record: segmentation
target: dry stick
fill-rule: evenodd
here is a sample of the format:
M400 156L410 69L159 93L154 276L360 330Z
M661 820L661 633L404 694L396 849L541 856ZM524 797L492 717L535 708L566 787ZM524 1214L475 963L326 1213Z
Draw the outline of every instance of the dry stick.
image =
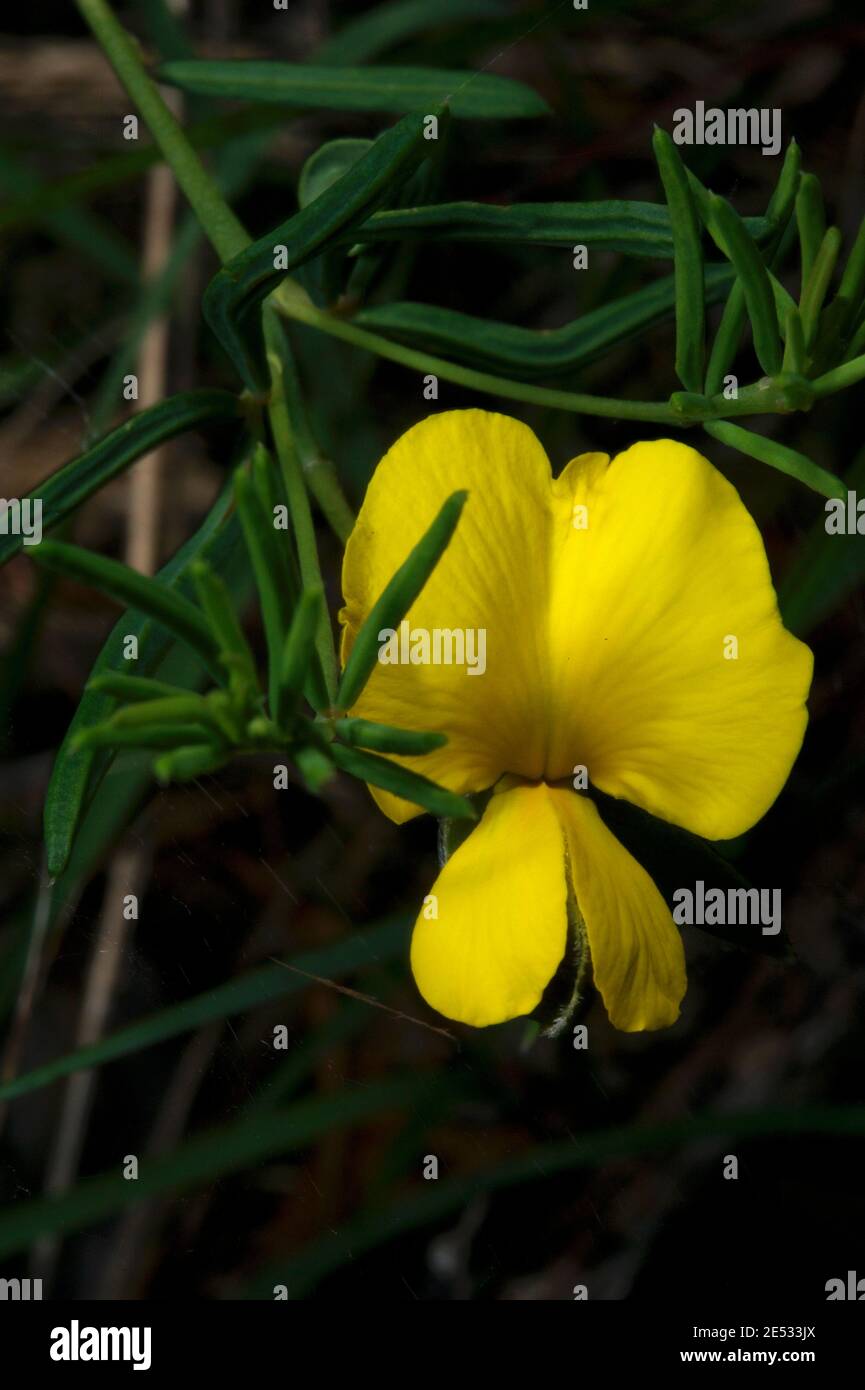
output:
M170 1152L179 1142L184 1132L198 1089L222 1037L224 1022L218 1021L201 1029L186 1046L169 1084L145 1149L145 1161ZM101 1270L94 1295L99 1301L136 1298L135 1285L140 1276L142 1253L148 1241L152 1242L174 1204L174 1197L164 1195L137 1203L124 1215L112 1239L112 1247Z
M101 1036L108 1016L126 940L126 924L121 908L123 897L136 889L143 874L142 858L138 848L117 852L111 864L97 937L87 977L76 1038L76 1047L94 1044ZM70 1187L77 1173L93 1096L97 1073L93 1069L72 1074L65 1087L60 1120L49 1163L45 1184L46 1195L64 1192ZM60 1248L59 1238L51 1234L35 1243L31 1258L31 1271L46 1283L52 1278Z
M132 927L120 908L124 897L144 879L144 851L140 846L117 852L111 864L95 948L88 972L76 1043L79 1047L98 1042L108 1016ZM128 491L125 562L142 573L154 574L159 560L159 518L164 449L158 449L140 460L132 470ZM60 1122L46 1177L47 1194L67 1192L75 1180L94 1098L97 1075L93 1070L73 1074L66 1083ZM158 165L149 172L146 189L142 265L142 277L145 284L160 275L170 256L177 199L176 183L169 165ZM165 393L170 327L169 316L163 313L150 322L139 349L137 367L139 412L159 402ZM34 1248L32 1259L33 1270L47 1283L53 1278L61 1243L54 1235L43 1238ZM179 99L170 96L177 111Z
M165 451L163 447L142 458L131 469L128 500L126 548L126 561L132 567L146 574L154 574L158 566L159 528L156 523L160 510L161 480ZM148 175L144 238L143 274L145 284L158 277L169 259L177 200L177 187L170 166L163 164L152 169ZM168 315L160 315L151 322L141 344L138 365L139 411L158 403L164 394L170 325ZM169 94L166 99L176 110L180 103Z

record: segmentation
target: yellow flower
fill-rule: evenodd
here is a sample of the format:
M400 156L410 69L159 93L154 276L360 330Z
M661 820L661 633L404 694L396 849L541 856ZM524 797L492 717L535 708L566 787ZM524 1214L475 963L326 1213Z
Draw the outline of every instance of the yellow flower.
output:
M453 491L470 493L454 537L407 617L407 634L428 633L428 662L379 664L351 713L392 726L445 732L449 743L426 756L396 759L459 794L496 788L479 823L446 863L433 887L438 916L420 914L412 937L412 969L424 999L447 1017L480 1027L528 1013L537 1006L566 951L568 887L574 895L590 951L594 980L613 1024L627 1031L664 1027L676 1020L686 985L682 939L654 882L603 823L590 797L574 790L574 768L586 767L590 785L711 840L738 836L764 815L784 784L803 739L813 655L782 626L760 533L732 485L692 448L667 440L636 444L613 459L594 453L574 458L555 480L543 448L528 426L497 413L466 409L431 416L405 433L380 462L370 485L343 562L343 662L374 601ZM486 633L485 671L432 659L435 632ZM398 823L420 812L387 792L372 791L383 810Z

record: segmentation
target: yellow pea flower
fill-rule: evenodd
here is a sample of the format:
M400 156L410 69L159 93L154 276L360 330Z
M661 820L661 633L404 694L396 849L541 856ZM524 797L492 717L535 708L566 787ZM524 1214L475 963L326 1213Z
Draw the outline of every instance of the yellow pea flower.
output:
M441 1014L477 1027L532 1012L565 955L569 887L584 925L595 981L613 1025L630 1032L673 1024L686 987L682 938L653 880L605 826L590 797L574 790L574 769L585 766L591 785L710 840L737 837L765 814L785 782L803 739L813 654L782 625L761 535L733 486L694 449L668 440L638 443L612 459L596 452L573 459L556 479L534 432L513 418L477 409L434 414L405 433L378 464L345 553L342 661L379 594L454 490L470 494L454 537L407 616L411 631L486 631L486 670L472 678L467 664L378 664L352 713L390 726L447 733L448 745L427 755L396 760L459 794L495 789L480 821L443 867L433 888L438 916L416 920L410 956L420 994ZM420 813L417 807L373 788L378 805L397 823Z

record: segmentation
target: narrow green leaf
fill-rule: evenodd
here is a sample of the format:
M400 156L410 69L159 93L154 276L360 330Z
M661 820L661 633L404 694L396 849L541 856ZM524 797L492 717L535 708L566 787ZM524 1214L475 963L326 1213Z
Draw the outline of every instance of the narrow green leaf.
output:
M844 483L841 479L819 466L802 454L765 437L729 422L716 421L703 423L703 429L715 439L796 479L824 497L841 497L845 495Z
M335 731L342 741L350 745L388 754L409 756L426 754L446 745L448 741L446 734L406 730L380 724L359 718L341 718L334 723Z
M738 1112L700 1113L658 1125L631 1125L604 1129L540 1145L469 1174L426 1185L386 1206L369 1207L338 1228L326 1233L295 1254L281 1256L258 1271L249 1293L250 1298L271 1298L274 1284L285 1285L290 1299L301 1299L328 1275L349 1264L362 1279L357 1263L363 1254L415 1231L434 1226L456 1213L471 1209L485 1194L528 1183L549 1181L553 1175L577 1169L598 1167L614 1159L672 1150L709 1138L748 1140L774 1138L782 1145L789 1145L791 1134L865 1135L865 1106L803 1107Z
M579 243L643 258L673 259L674 247L669 212L666 205L618 200L599 202L571 203L527 203L514 206L469 202L457 202L377 212L350 234L354 240L362 243L417 238L522 245L572 246ZM760 242L773 234L774 225L765 218L744 219L749 233Z
M304 164L298 182L298 206L303 210L349 171L372 148L373 142L370 138L342 137L319 146Z
M190 744L166 753L157 758L154 763L154 774L160 783L180 782L191 781L219 769L226 762L226 752L210 743Z
M201 695L187 692L174 693L168 696L136 702L117 710L108 723L113 729L132 729L161 724L171 725L183 722L198 723L206 727L218 728L213 718L210 705Z
M159 69L160 80L183 90L211 97L280 103L302 108L429 114L447 103L455 116L480 119L536 117L549 114L549 106L534 90L515 80L483 72L450 71L419 67L373 67L357 68L249 60L170 61Z
M786 320L785 347L783 362L783 371L802 375L806 375L807 356L804 333L800 311L794 304L788 311Z
M335 775L335 767L330 758L318 747L308 745L299 747L295 753L295 761L307 788L314 795L318 795L325 786L332 781Z
M865 292L865 219L863 217L846 263L835 302L843 306L839 319L839 331L843 339L847 336L861 309Z
M33 558L50 569L97 589L121 604L142 611L166 627L195 650L208 670L221 682L225 678L219 662L219 649L207 624L194 606L158 580L147 577L118 562L65 543L46 541L34 549Z
M84 454L66 464L36 487L29 496L42 502L42 530L49 531L74 512L78 507L136 460L150 452L164 441L208 423L226 422L240 418L237 398L226 391L199 390L177 395L135 415L114 430ZM0 565L22 550L23 540L20 536L0 535Z
M235 1124L194 1136L171 1152L146 1162L137 1181L130 1183L114 1168L106 1173L86 1178L70 1191L8 1206L0 1217L0 1258L26 1248L42 1236L84 1229L151 1196L189 1191L214 1181L222 1175L252 1167L273 1156L303 1150L317 1138L353 1126L383 1111L401 1111L416 1099L426 1080L415 1075L376 1082L299 1102L290 1109L259 1113L252 1124L245 1117Z
M797 225L799 234L801 262L801 291L802 295L809 279L826 230L825 213L821 184L815 175L807 173L801 176L795 204Z
M785 227L793 211L801 180L801 151L795 139L791 139L786 150L777 184L771 196L767 209L767 220L775 225L777 234Z
M336 183L304 209L229 262L210 283L204 297L204 315L251 391L266 388L260 325L250 325L249 315L290 271L319 254L340 233L362 221L378 206L392 187L407 176L429 152L429 143L424 138L424 123L421 117L407 116L375 140L370 150Z
M259 687L254 657L245 636L227 585L206 560L198 558L190 565L190 574L210 631L218 645L220 662L230 672L230 684L252 694Z
M799 548L795 559L778 588L778 601L786 626L799 637L806 637L849 595L857 593L865 581L865 536L854 532L831 534L826 529L827 516L821 513ZM847 491L860 498L865 492L865 449L860 449L842 484L845 491L839 495L846 501Z
M710 397L719 394L735 357L746 321L747 312L742 282L737 278L731 288L711 350L706 372L705 393ZM791 230L790 220L800 180L801 152L795 140L791 140L788 146L778 181L767 206L766 221L774 230L765 241L765 253L770 266L782 262L785 250L785 242ZM706 267L707 303L710 302L708 284L712 267ZM755 232L749 227L752 237Z
M252 478L241 468L234 475L234 490L237 509L256 580L260 600L262 619L268 648L269 700L271 709L275 709L278 687L278 670L296 588L283 547L287 540L281 542L275 532L272 512L266 511ZM264 450L263 468L273 467Z
M143 793L149 779L146 771L113 778L106 793L101 789L114 755L71 752L78 732L109 717L115 702L108 694L87 687L77 707L54 764L46 798L44 816L46 856L49 874L58 876L69 862L67 878L75 876L77 860L85 864L80 873L87 873L110 838L110 825L119 826ZM137 611L126 611L113 628L96 661L91 678L128 669L128 640L133 637L138 642L137 670L149 676L158 675L175 684L193 687L205 677L197 657L184 644L176 644L171 632ZM191 558L206 554L223 575L229 577L238 596L248 590L247 556L236 519L229 514L231 491L226 487L196 532L159 572L158 581L187 595L193 591L187 574ZM93 841L93 854L70 857L79 827L88 845ZM69 892L69 884L59 880L56 893Z
M653 146L669 209L674 247L676 332L676 373L686 390L698 392L703 384L705 346L705 295L700 223L682 160L670 135L659 127L655 127Z
M820 315L834 272L841 246L841 235L838 227L831 227L826 230L808 276L801 298L801 316L806 348L810 350L815 341L819 325Z
M347 712L354 705L376 665L380 648L379 632L388 628L396 630L427 581L451 539L468 496L467 492L459 491L449 497L426 532L391 579L370 612L357 635L345 666L337 693L336 707Z
M763 369L767 374L773 375L780 371L782 362L781 343L774 295L768 272L759 250L749 234L742 220L729 203L716 195L710 195L709 210L706 221L707 228L723 252L728 255L742 284L746 304L752 327L755 351Z
M98 264L102 276L126 285L136 285L139 274L137 258L128 241L103 220L87 210L71 206L47 208L40 219L45 230L61 244L68 245ZM5 193L28 197L37 201L46 187L25 163L0 150L0 187Z
M608 349L632 340L636 335L671 316L675 301L674 277L663 277L632 293L602 305L559 329L535 330L470 315L431 304L400 302L364 309L354 315L352 322L388 337L468 365L501 372L521 380L546 379L555 374L563 374L596 359ZM706 304L719 301L735 279L729 265L705 267Z
M93 1069L169 1039L195 1030L211 1022L244 1013L275 1000L291 998L310 986L307 976L318 974L338 981L356 970L390 960L407 950L407 931L411 921L402 915L378 925L354 932L330 945L291 957L296 972L278 964L260 968L139 1020L90 1045L65 1054L0 1086L0 1103L37 1090L77 1071Z
M433 8L427 0L393 0L393 2L379 5L351 20L315 51L316 64L332 63L344 65L363 63L414 36L448 24L467 23L475 19L502 17L505 12L495 0L437 0Z
M439 786L428 779L398 764L363 750L334 743L330 745L330 754L336 766L358 779L374 785L418 806L435 816L477 820L477 812L468 800Z
M163 723L146 726L118 726L110 720L107 724L92 726L78 736L78 747L89 749L117 749L132 748L149 749L176 748L182 745L201 740L208 732L207 727L199 723Z
M95 676L90 679L87 687L89 691L109 696L126 704L134 702L147 702L188 693L180 688L160 681L144 677L128 676L118 672L106 672Z
M323 606L323 592L319 587L303 591L277 664L278 679L274 709L276 722L283 728L288 728L308 679L309 667L316 662L315 649L316 637Z

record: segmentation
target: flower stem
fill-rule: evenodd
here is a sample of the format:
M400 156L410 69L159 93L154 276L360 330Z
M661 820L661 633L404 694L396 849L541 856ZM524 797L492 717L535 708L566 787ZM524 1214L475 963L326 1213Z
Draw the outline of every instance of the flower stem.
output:
M272 302L284 315L412 369L439 377L481 392L578 413L679 425L684 424L681 414L665 402L639 402L594 396L535 386L498 377L453 363L391 341L316 307L296 284L284 282L272 295Z
M250 238L223 198L215 182L202 164L142 63L135 43L117 19L106 0L77 0L79 10L89 25L126 91L133 99L200 222L203 229L223 262L240 253L250 244Z

